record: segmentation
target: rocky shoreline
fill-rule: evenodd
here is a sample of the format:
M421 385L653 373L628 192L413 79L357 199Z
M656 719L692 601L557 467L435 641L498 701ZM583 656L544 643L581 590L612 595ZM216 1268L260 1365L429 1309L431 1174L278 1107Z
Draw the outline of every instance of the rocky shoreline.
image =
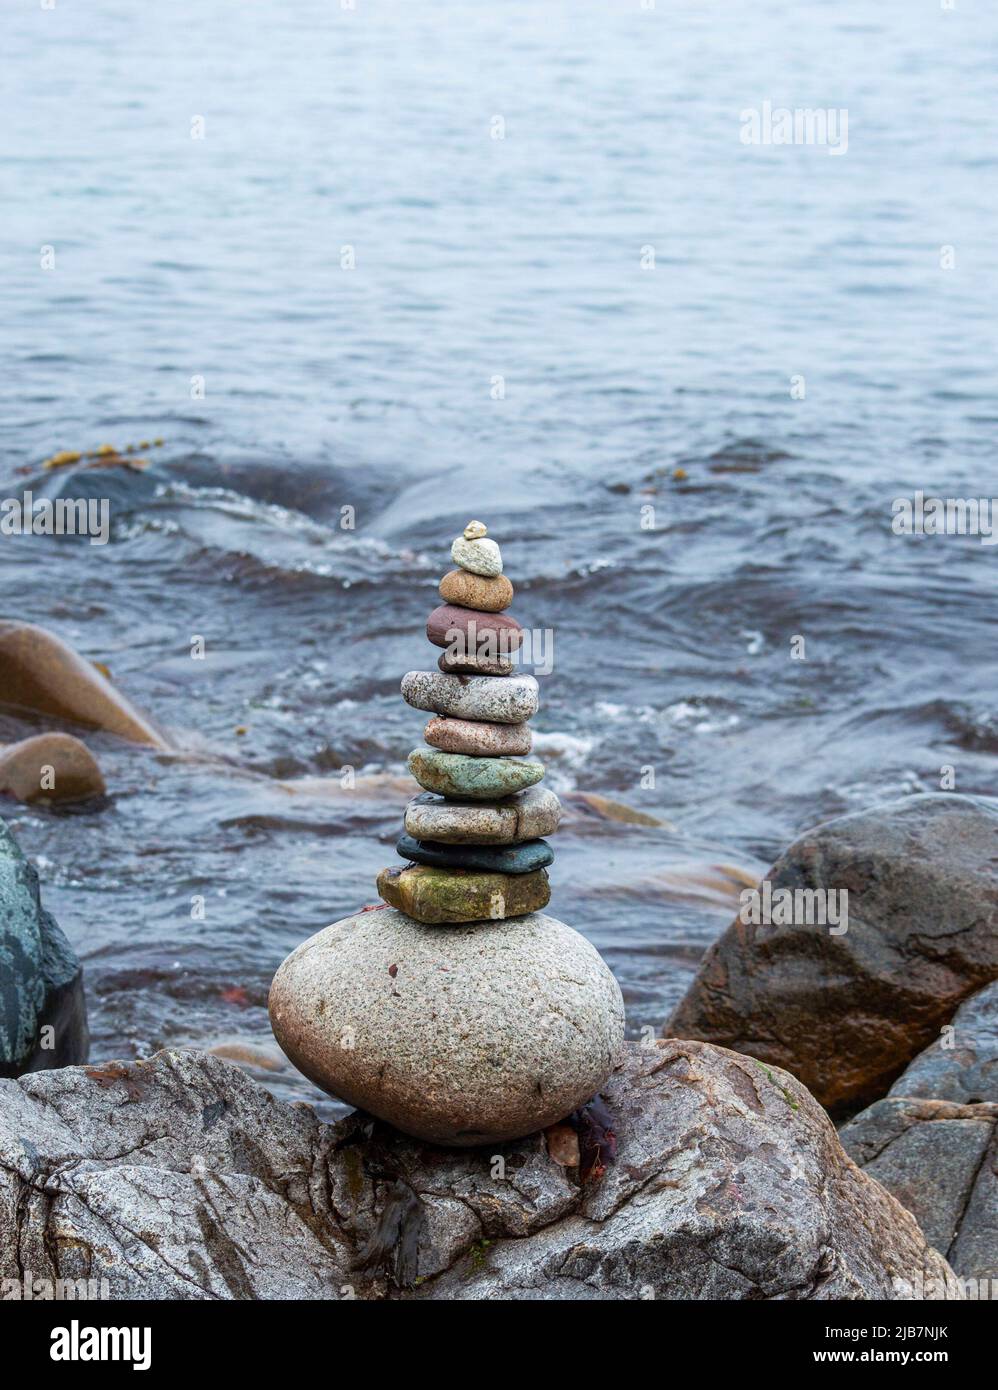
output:
M322 1124L308 1106L279 1103L235 1065L192 1050L90 1067L81 965L39 897L37 874L0 823L0 1248L0 1291L25 1276L106 1281L112 1298L889 1299L991 1297L998 1288L998 803L956 794L911 796L821 824L795 841L762 880L767 896L848 893L848 923L736 919L714 944L660 1037L620 1049L623 1011L615 979L586 939L542 912L561 806L527 755L537 692L532 676L442 668L405 677L404 698L432 715L409 767L425 789L408 803L397 854L410 868L383 870L378 887L394 905L364 910L301 944L277 974L270 1002L275 1031L304 1074L361 1110L334 1127ZM69 671L72 714L93 697L109 719L119 708L111 685L47 640L33 665L20 626L6 625L22 694L63 706L38 671ZM447 574L427 633L438 645L465 621L453 614L471 599L500 617L513 592L503 575ZM21 768L30 801L38 761L59 741L64 793L83 743L56 732L0 753L0 771ZM627 820L626 809L580 793L569 811ZM128 732L152 742L152 726L123 702Z
M0 1082L0 1281L28 1267L45 1277L108 1279L112 1297L221 1298L415 1298L900 1299L988 1297L998 1285L998 983L974 987L987 972L997 902L991 861L979 853L995 821L992 804L966 797L912 797L810 831L776 866L774 877L787 874L799 853L810 864L837 864L855 886L860 915L850 928L869 950L902 949L916 990L920 970L934 963L963 1002L914 1057L903 981L897 984L893 1060L887 1065L881 1028L870 1029L868 1054L851 1038L852 1075L895 1073L894 1085L836 1131L825 1110L796 1076L769 1058L797 1034L790 1014L786 1036L740 1037L740 1052L686 1037L632 1045L600 1093L611 1141L587 1166L585 1120L578 1115L523 1138L454 1149L407 1136L360 1111L335 1127L321 1124L307 1105L282 1105L235 1066L199 1052L159 1053L145 1062L59 1067ZM810 971L811 1004L801 968L794 979L801 1006L818 1010L829 958L841 963L841 938L810 932L796 948ZM873 844L907 843L918 859L921 897L910 901L907 876L873 854ZM935 916L942 892L966 871L951 917ZM690 993L699 1000L716 977L716 951ZM851 868L841 862L842 843L864 847ZM793 1069L806 1072L814 1052L806 1048ZM734 927L717 947L731 960ZM770 985L786 991L787 974L773 971ZM360 918L388 920L386 909Z
M605 1104L614 1117L619 1157L598 1180L582 1181L558 1128L507 1144L463 1151L425 1144L359 1113L335 1126L322 1125L307 1106L283 1106L232 1065L199 1053L160 1053L145 1062L54 1071L0 1084L0 1285L26 1269L45 1278L104 1280L111 1299L791 1299L820 1300L962 1296L948 1264L927 1243L911 1214L846 1156L824 1111L792 1077L711 1045L660 1040L648 1048L633 1045L605 1088Z

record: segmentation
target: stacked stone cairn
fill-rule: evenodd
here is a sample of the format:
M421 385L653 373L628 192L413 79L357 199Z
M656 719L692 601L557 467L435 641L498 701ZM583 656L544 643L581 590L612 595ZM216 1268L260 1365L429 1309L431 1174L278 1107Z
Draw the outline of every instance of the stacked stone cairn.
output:
M555 793L537 787L545 772L541 763L516 756L530 753L533 740L528 721L538 708L538 683L532 675L514 674L514 658L522 642L522 626L507 612L514 588L503 574L501 553L481 522L472 521L452 544L452 557L459 567L444 576L438 589L445 602L430 614L425 631L430 642L445 649L438 661L439 671L411 671L402 679L402 695L410 705L433 714L423 731L427 746L409 753L408 770L426 791L410 803L396 852L412 866L382 870L377 887L384 900L420 922L437 924L514 917L545 908L551 895L546 870L554 855L542 836L556 830L562 809Z
M397 852L408 865L381 870L377 887L388 906L368 908L328 927L299 946L282 964L270 989L270 1017L276 1038L295 1066L324 1090L420 1139L453 1146L493 1145L530 1134L565 1118L599 1092L621 1057L625 1016L619 986L595 948L579 933L542 911L551 895L545 870L554 857L543 836L557 829L561 809L556 795L539 787L543 766L524 757L531 749L530 718L538 707L537 679L513 671L523 629L506 611L514 596L497 548L480 522L471 522L451 548L456 568L439 583L444 604L429 615L427 635L443 652L436 671L408 672L401 685L407 703L432 715L425 729L426 746L409 754L409 770L426 790L410 802Z

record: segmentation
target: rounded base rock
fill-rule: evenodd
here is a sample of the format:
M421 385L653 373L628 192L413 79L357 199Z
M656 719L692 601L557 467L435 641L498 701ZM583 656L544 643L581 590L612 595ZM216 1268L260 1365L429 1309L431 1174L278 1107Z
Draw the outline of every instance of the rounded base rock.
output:
M538 912L499 923L430 928L391 908L360 913L330 926L299 946L282 964L271 987L269 1006L274 1035L292 1062L320 1088L420 1139L457 1147L500 1143L530 1134L566 1117L600 1090L623 1053L624 1008L619 986L593 945L559 920Z

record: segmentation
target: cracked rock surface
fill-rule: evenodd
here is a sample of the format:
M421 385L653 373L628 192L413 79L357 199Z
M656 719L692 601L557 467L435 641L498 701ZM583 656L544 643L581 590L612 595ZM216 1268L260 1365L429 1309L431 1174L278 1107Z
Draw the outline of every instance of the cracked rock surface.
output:
M601 1179L580 1185L577 1171L553 1159L544 1134L484 1149L450 1150L409 1138L358 1112L335 1126L322 1125L308 1106L280 1104L246 1075L219 1058L194 1052L162 1052L147 1061L58 1070L0 1083L0 1278L107 1279L111 1298L748 1299L903 1298L899 1288L926 1280L942 1287L953 1275L905 1209L846 1156L826 1115L793 1077L703 1043L662 1040L650 1049L633 1045L602 1093L614 1121L619 1153Z
M935 1038L963 1000L998 977L998 801L952 794L916 795L831 821L803 835L782 855L767 876L774 890L848 890L848 929L833 936L826 925L746 925L737 919L707 952L698 973L667 1025L667 1032L732 1048L791 1070L832 1113L847 1114L882 1097L905 1066Z
M846 1151L914 1214L931 1244L946 1254L956 1273L965 1279L998 1280L998 983L978 992L957 1011L951 1026L919 1056L896 1082L889 1096L856 1116L840 1133Z

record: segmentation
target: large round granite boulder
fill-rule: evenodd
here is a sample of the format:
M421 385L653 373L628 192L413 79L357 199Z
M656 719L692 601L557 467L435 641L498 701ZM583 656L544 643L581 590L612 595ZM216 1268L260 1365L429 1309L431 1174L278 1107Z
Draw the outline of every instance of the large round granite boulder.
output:
M419 1138L452 1146L471 1146L520 1138L563 1118L597 1093L621 1058L625 1012L618 984L595 948L574 930L542 912L494 922L434 927L419 923L393 908L365 911L328 927L299 946L279 968L270 992L270 1016L276 1038L295 1065L321 1088Z

